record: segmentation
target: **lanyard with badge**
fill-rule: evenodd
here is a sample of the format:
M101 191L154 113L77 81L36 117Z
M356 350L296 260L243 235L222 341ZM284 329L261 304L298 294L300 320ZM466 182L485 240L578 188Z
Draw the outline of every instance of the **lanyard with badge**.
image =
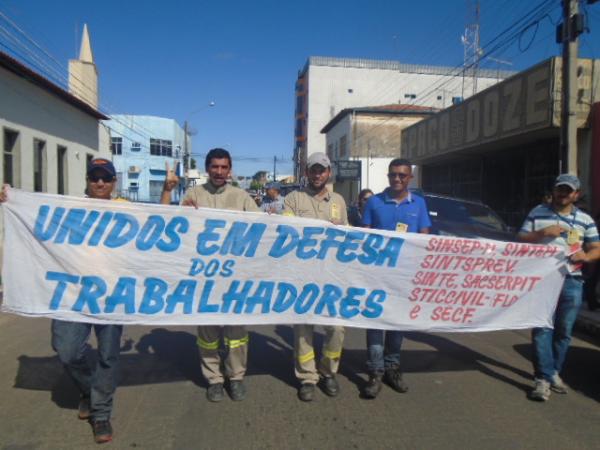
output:
M572 219L570 220L563 216L558 213L556 213L558 217L557 220L557 225L560 225L560 219L564 220L569 225L569 229L567 233L567 237L566 240L567 244L571 246L576 244L580 242L580 233L575 227L577 211L574 211L572 215Z

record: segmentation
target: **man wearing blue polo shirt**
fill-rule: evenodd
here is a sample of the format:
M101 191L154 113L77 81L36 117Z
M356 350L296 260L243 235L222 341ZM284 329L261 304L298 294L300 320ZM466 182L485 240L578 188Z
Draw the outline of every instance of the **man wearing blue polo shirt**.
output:
M366 204L363 216L363 223L365 227L403 232L428 233L431 223L425 202L421 197L407 190L412 176L412 165L407 159L398 159L391 160L388 170L388 177L389 187L381 193L371 197ZM409 386L403 381L400 369L400 353L403 336L402 331L389 331L369 329L367 335L369 381L364 391L364 396L371 399L376 398L382 387L382 379L395 390L402 393L407 392Z

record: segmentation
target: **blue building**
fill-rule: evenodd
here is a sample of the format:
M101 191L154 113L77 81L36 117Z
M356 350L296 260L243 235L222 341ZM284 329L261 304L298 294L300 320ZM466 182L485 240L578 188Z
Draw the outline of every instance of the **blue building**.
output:
M111 130L111 148L114 164L117 171L117 194L132 201L143 202L159 202L163 184L166 176L165 164L167 161L171 169L179 164L178 176L183 177L183 163L185 147L185 133L181 126L173 119L150 116L132 115L112 115L110 122L105 122ZM172 201L179 201L182 193L182 189L172 193ZM191 140L188 135L187 150L191 153Z

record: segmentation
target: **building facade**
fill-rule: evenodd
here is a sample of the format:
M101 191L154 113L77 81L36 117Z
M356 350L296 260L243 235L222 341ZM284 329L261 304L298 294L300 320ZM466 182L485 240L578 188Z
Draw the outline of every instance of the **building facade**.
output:
M117 173L117 196L138 202L159 202L166 173L166 162L172 170L178 167L178 176L183 177L183 161L186 148L186 137L183 128L173 119L150 116L136 115L112 115L108 125L111 131L111 148L113 160ZM183 183L181 188L172 192L172 201L178 202L181 197L183 187ZM191 137L187 136L187 151L191 153Z
M345 198L346 202L350 204L357 200L360 190L368 188L377 193L383 191L388 185L385 175L392 159L402 157L401 138L402 130L437 112L436 108L399 104L343 109L320 131L326 136L326 149L333 166L333 188Z
M455 68L435 66L403 64L396 61L392 61L323 57L310 57L298 75L295 87L296 92L294 157L295 163L295 176L299 176L308 155L318 151L325 151L325 136L320 133L321 129L343 109L368 105L399 104L411 104L441 109L461 100L473 92L473 78L460 76L460 71ZM478 69L477 86L480 91L511 75L512 72Z
M544 193L550 190L552 182L560 171L559 136L561 120L561 57L546 60L491 87L470 98L463 103L446 109L404 130L402 134L402 147L409 158L420 166L423 190L481 201L491 206L511 225L518 226L531 208L540 202ZM600 101L600 60L580 59L578 63L577 96L578 152L573 156L577 163L575 171L582 180L586 206L596 214L600 212L600 184L597 180L600 176L600 122L593 112L600 110L596 104Z
M0 183L8 183L14 187L30 191L83 196L86 185L86 165L90 159L98 157L110 158L109 132L101 121L109 118L96 109L97 98L88 103L91 94L84 98L79 90L73 90L69 87L69 92L5 53L0 52L0 147L3 153L0 163ZM89 45L86 28L82 45L82 54ZM93 66L93 59L87 62ZM92 87L92 92L98 92Z
M107 127L101 121L109 119L97 109L97 73L93 60L87 29L85 27L80 56L85 58L90 77L86 79L89 84L69 85L68 89L56 84L7 53L0 52L0 148L2 152L0 159L0 186L5 183L22 190L76 196L83 196L85 192L87 164L91 159L99 157L110 159L110 135ZM69 81L81 81L77 74L69 74ZM2 221L0 216L0 236L2 233ZM2 252L2 239L0 239L0 255Z

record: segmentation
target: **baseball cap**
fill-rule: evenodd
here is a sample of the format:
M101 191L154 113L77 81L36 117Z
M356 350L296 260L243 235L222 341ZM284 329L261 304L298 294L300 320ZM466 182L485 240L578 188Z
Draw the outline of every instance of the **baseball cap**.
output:
M568 186L575 191L579 190L581 186L580 181L577 176L569 174L560 174L556 179L554 185L556 187L562 185Z
M331 164L329 159L325 153L321 152L317 152L312 154L308 157L307 164L307 168L310 168L309 169L314 165L318 164L323 166L323 167L327 168L331 167Z
M265 185L266 190L267 189L272 189L281 190L281 184L278 182L270 182Z
M97 158L92 160L88 163L87 172L88 176L93 170L102 170L114 177L116 176L116 171L113 163L109 160L102 158Z

